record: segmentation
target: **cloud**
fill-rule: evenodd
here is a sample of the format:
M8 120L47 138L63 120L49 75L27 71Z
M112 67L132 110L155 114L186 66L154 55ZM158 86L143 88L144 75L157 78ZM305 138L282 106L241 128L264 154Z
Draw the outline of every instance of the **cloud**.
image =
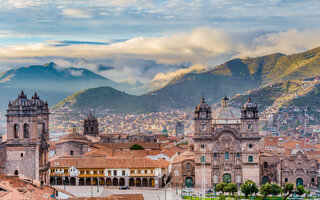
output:
M58 67L65 67L86 68L91 70L115 81L136 80L146 83L152 82L155 85L163 85L179 74L200 70L204 67L213 66L220 64L232 58L241 57L253 57L276 53L292 54L320 46L320 29L299 30L293 29L285 31L273 32L228 32L207 27L200 27L188 32L180 32L175 34L158 37L138 37L123 41L116 41L109 44L102 41L91 42L83 41L63 41L55 43L63 45L53 45L53 43L45 43L22 45L8 45L4 47L0 47L0 60L4 60L8 63L17 59L31 59L57 63ZM114 68L106 71L99 71L99 64L113 67ZM181 69L183 65L185 69Z
M195 64L187 68L178 69L178 70L165 73L159 73L155 75L151 83L150 82L150 87L154 89L157 88L161 87L163 86L176 77L177 77L184 74L191 73L196 73L203 72L207 70L208 70L209 66L201 64Z
M92 13L90 11L82 9L76 8L65 8L67 9L63 9L62 14L66 16L67 17L71 18L86 19L92 18Z
M73 76L83 76L83 70L76 70L72 69L68 71L70 72L69 73Z

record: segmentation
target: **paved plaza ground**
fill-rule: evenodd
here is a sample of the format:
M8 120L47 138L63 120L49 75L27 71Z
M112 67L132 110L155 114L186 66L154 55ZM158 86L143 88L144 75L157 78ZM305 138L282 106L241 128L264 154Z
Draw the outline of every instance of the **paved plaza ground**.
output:
M168 188L165 190L164 188L158 189L148 189L132 188L129 190L119 190L119 188L115 188L103 187L99 186L99 191L96 190L98 190L97 186L65 186L65 190L73 194L78 197L92 197L90 196L97 197L106 196L114 194L143 194L145 200L178 200L182 199L180 196L181 188L178 188L178 194L176 194L176 188ZM56 186L59 188L64 189L64 186Z

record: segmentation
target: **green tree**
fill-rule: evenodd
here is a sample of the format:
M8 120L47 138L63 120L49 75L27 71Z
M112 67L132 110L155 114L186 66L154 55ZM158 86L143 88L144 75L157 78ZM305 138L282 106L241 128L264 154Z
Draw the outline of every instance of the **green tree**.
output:
M145 149L141 146L137 144L135 144L129 148L131 149L129 150L143 150Z
M238 191L237 185L234 183L229 183L223 188L224 192L228 192L230 196L231 193L233 197L234 195L234 193Z
M263 199L264 199L269 195L271 194L271 185L268 183L265 184L260 187L260 194L263 195Z
M287 195L284 196L284 200L285 200L293 193L294 189L294 184L292 183L286 183L283 189L283 193Z
M256 193L258 192L258 189L255 183L251 180L248 180L244 182L241 186L241 192L244 193L246 198L247 198L249 194Z
M223 183L225 182L217 184L216 189L217 192L222 192L224 195L224 189L227 185L227 183Z
M275 196L279 195L282 191L281 185L280 187L278 184L273 183L271 184L270 185L270 189L271 195Z
M300 184L297 188L297 194L301 196L302 195L306 192L304 189L305 188L301 185Z

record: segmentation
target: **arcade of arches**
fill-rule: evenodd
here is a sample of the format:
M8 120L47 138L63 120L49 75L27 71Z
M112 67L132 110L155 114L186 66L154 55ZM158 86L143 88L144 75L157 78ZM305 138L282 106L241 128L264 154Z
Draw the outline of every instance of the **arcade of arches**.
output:
M73 185L86 186L90 185L111 186L121 186L140 187L155 187L155 179L153 178L124 178L85 178L65 177L65 180L60 177L51 177L50 180L50 184L53 185Z

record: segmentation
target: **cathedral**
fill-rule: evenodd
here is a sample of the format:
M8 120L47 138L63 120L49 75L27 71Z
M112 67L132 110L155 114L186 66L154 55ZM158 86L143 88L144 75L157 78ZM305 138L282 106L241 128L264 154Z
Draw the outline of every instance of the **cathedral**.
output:
M203 97L201 101L196 107L194 115L194 124L195 128L194 133L195 171L195 186L205 185L209 187L222 182L233 182L239 185L243 182L249 179L259 183L259 156L261 144L261 138L258 129L259 121L257 105L249 99L241 108L241 112L234 108L229 106L229 99L225 96L220 104L223 106L212 112L210 107L205 101Z
M38 181L42 184L47 183L48 173L47 175L48 167L48 148L49 146L47 142L49 138L49 114L48 103L42 101L36 93L32 97L31 99L28 99L26 94L22 91L18 96L18 98L12 102L9 102L6 116L7 118L7 133L6 152L5 173L13 175L21 175L34 180Z
M282 140L279 140L279 146L276 151L270 151L266 149L266 144L271 138L267 138L259 134L259 115L257 105L249 98L247 102L238 110L230 106L228 97L224 97L221 101L221 107L213 111L203 98L200 103L196 106L194 113L194 135L191 141L189 141L189 150L177 156L172 163L174 185L180 185L188 187L199 187L212 188L217 184L223 182L227 183L233 182L240 186L245 180L251 180L260 185L270 182L274 182L282 186L287 183L293 183L307 187L317 188L320 181L317 174L320 167L317 159L307 157L306 152L297 146L289 154L277 153L281 148Z

